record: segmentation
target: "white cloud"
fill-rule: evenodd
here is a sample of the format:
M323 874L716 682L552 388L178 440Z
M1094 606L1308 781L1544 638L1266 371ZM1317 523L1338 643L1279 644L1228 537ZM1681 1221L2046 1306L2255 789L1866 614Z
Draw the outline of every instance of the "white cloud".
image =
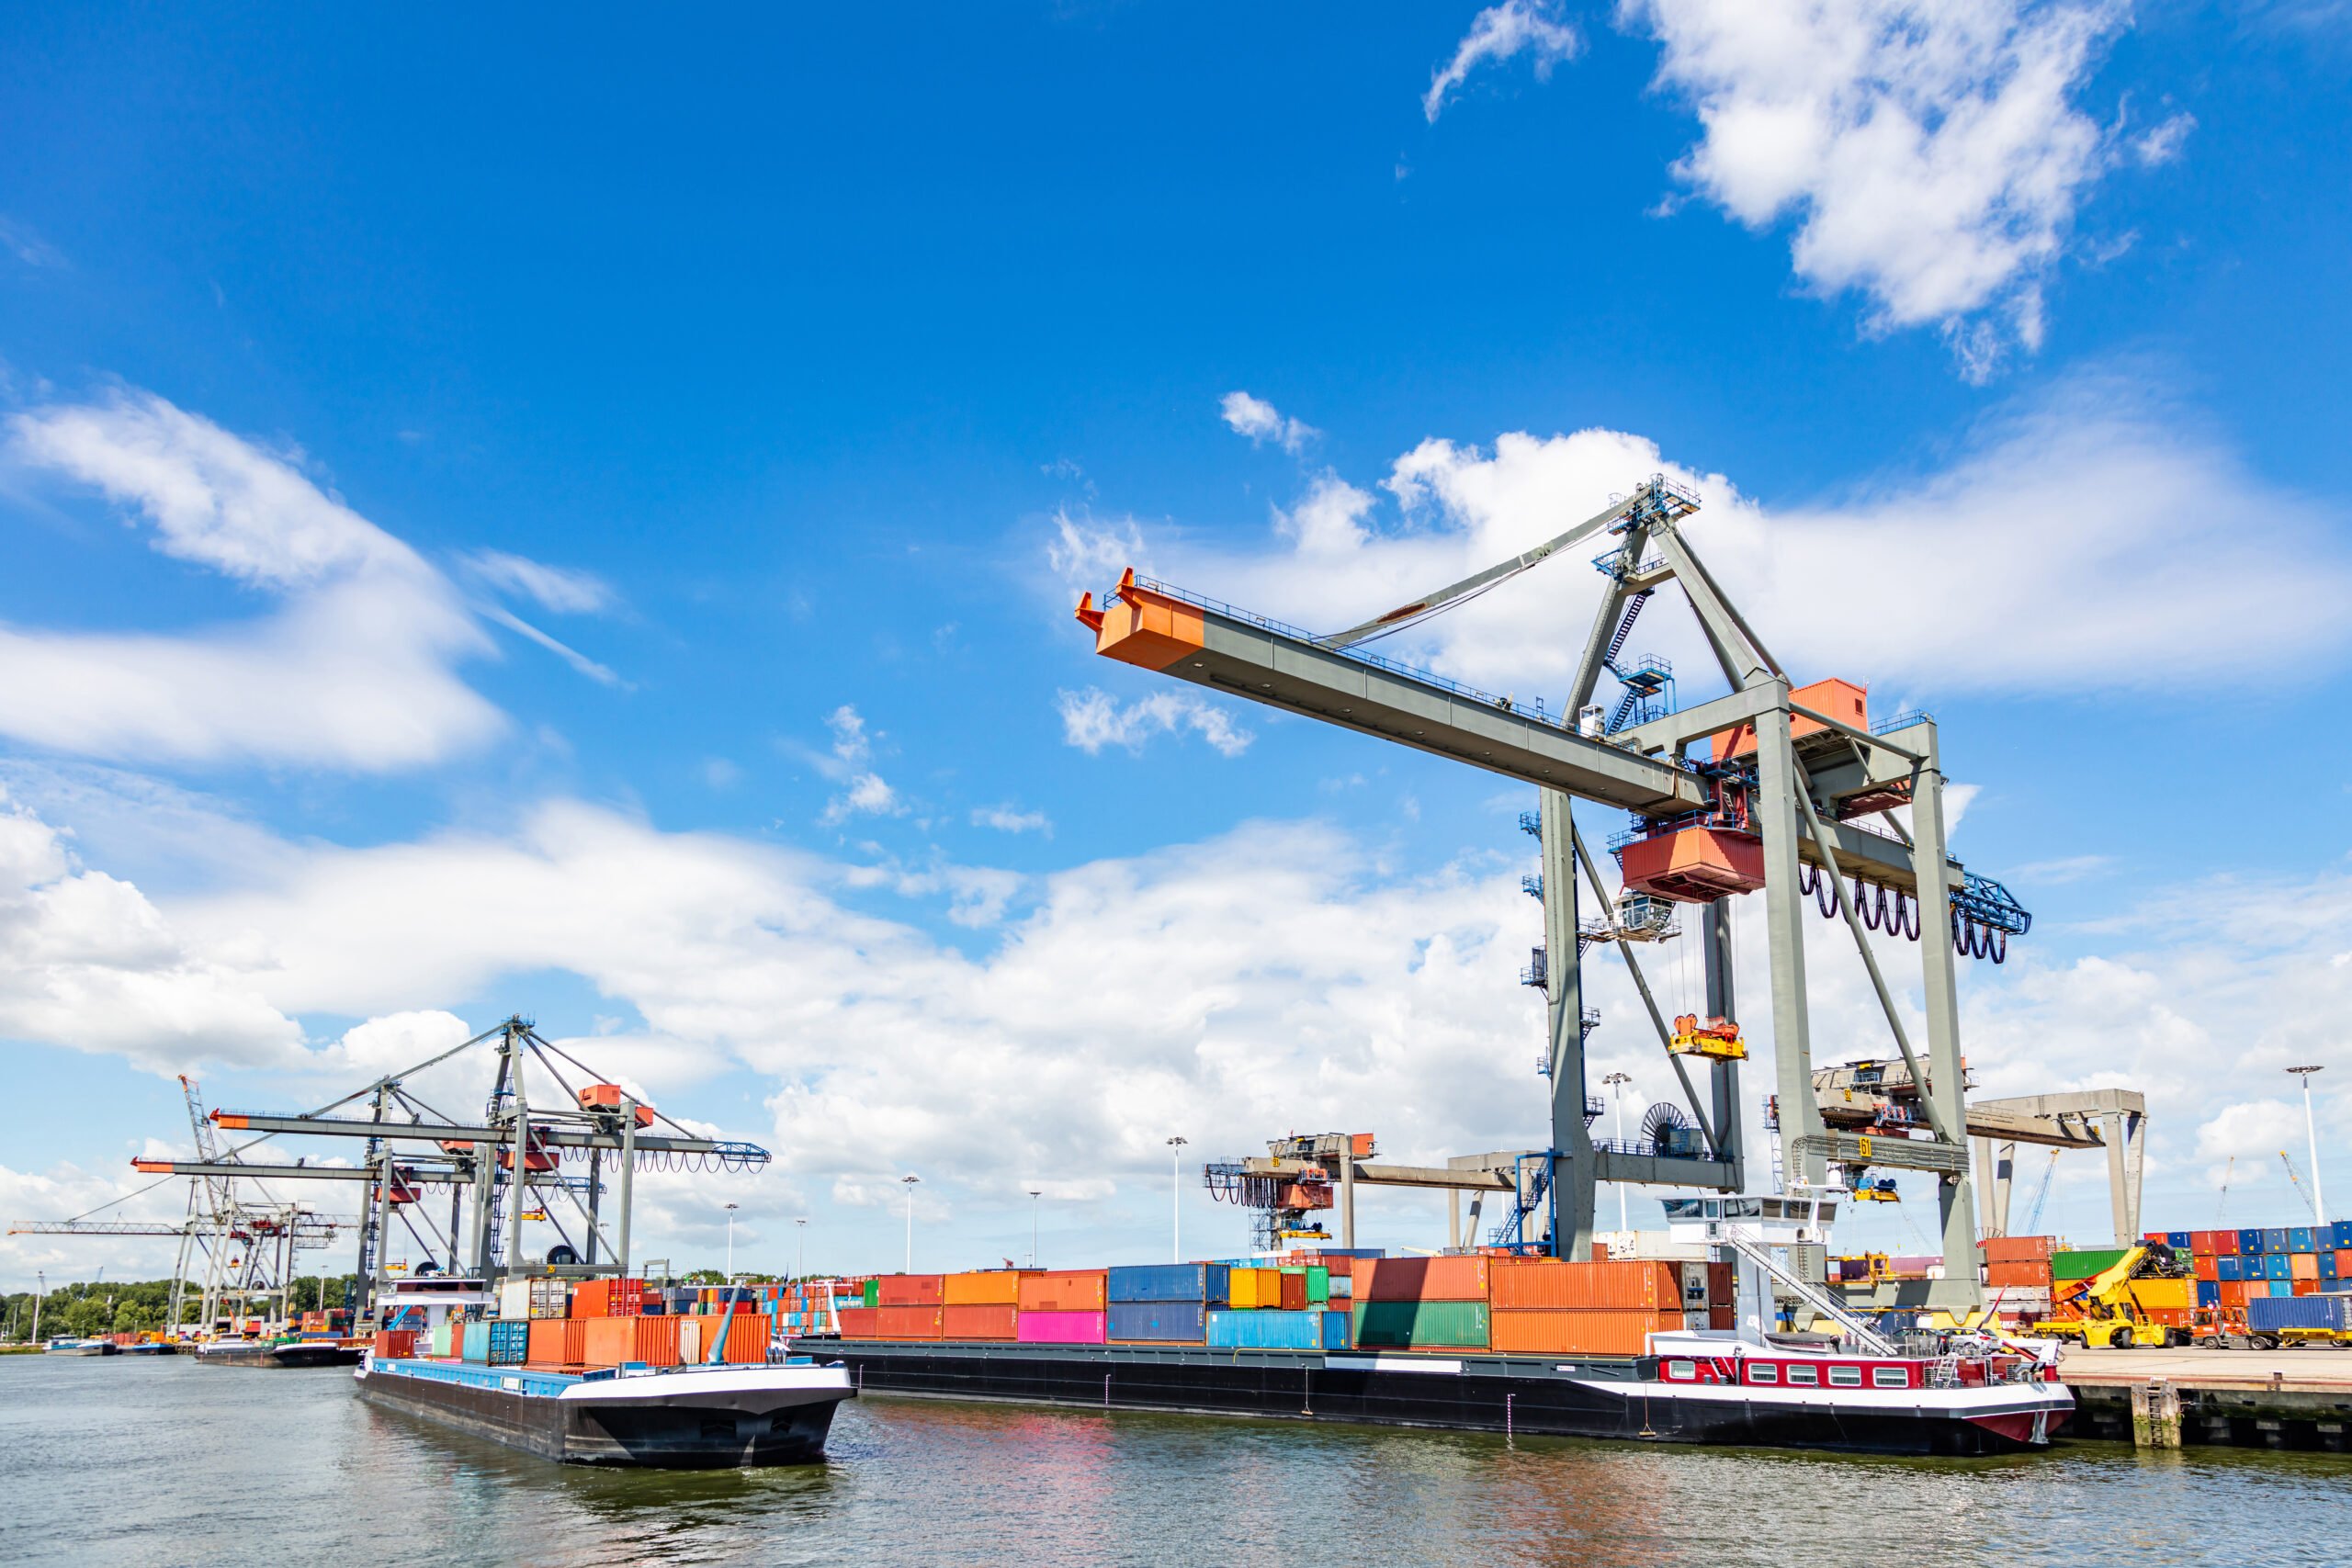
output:
M993 807L975 808L970 815L972 825L988 827L1001 831L1016 834L1038 832L1047 838L1052 836L1053 828L1049 817L1043 810L1021 811L1009 803Z
M1427 121L1435 123L1449 95L1457 90L1478 66L1508 60L1524 51L1531 54L1538 80L1546 78L1553 64L1574 57L1581 44L1575 28L1558 19L1555 7L1546 0L1505 0L1478 13L1448 62L1435 73L1421 103Z
M58 831L0 790L0 1038L52 1043L96 1053L119 1054L152 1070L179 1070L209 1059L280 1065L293 1058L300 1039L299 1028L266 999L261 987L220 956L185 942L136 886L79 864Z
M1252 733L1237 726L1227 711L1187 691L1159 691L1123 705L1105 691L1091 686L1079 691L1062 690L1057 694L1057 707L1062 718L1066 743L1093 754L1111 745L1138 752L1152 736L1193 731L1227 758L1239 755L1254 739Z
M457 666L495 649L453 583L415 552L304 477L296 456L270 454L153 395L126 391L90 404L46 406L8 419L8 458L17 468L90 486L150 530L153 548L277 601L254 618L174 634L48 631L0 626L0 733L38 747L107 759L206 763L266 762L373 772L421 767L482 743L504 730L504 716L458 677ZM612 672L505 615L493 615L601 680Z
M1663 48L1658 85L1690 102L1703 135L1676 170L1687 184L1751 229L1795 218L1794 265L1799 276L1826 291L1859 290L1869 299L1876 328L1942 323L1972 376L1989 374L2007 342L2035 350L2042 338L2042 283L2064 246L2078 202L2112 160L2101 129L2075 104L2107 41L2130 20L2122 0L1621 0L1620 21L1652 33Z
M1396 459L1382 484L1399 513L1383 520L1360 491L1325 476L1257 547L1217 544L1127 521L1102 532L1069 517L1051 555L1071 586L1102 592L1125 552L1161 578L1317 632L1337 629L1529 548L1656 471L1702 497L1686 536L1800 681L1837 672L1927 702L1961 690L2042 690L2053 667L2082 689L2225 681L2245 626L2256 625L2290 666L2331 663L2351 636L2337 608L2352 592L2339 514L2254 472L2182 412L2149 400L2128 372L2075 380L1993 419L1941 469L1892 475L1838 500L1765 507L1724 476L1676 461L1645 437L1598 428L1544 437L1507 433L1484 448L1431 437ZM1602 581L1575 559L1559 559L1378 647L1499 694L1559 701ZM1669 591L1646 610L1628 650L1666 654L1680 674L1685 705L1721 690L1694 625ZM2229 517L2257 513L2298 570L2289 574L2227 568ZM1104 697L1066 693L1062 711L1073 744L1126 743L1134 719ZM1943 611L1913 613L1926 592Z
M2198 123L2193 115L2182 111L2173 115L2133 141L2132 144L2133 154L2144 167L2157 167L2178 159L2188 136L2196 128Z
M1321 433L1296 419L1282 416L1273 405L1242 389L1227 394L1221 401L1222 417L1230 428L1257 445L1272 442L1295 457L1307 442Z
M873 747L863 718L853 705L843 705L828 716L828 726L834 737L827 774L843 784L842 791L830 800L820 820L828 826L836 826L857 815L901 816L906 808L893 787L870 767Z
M594 574L581 570L551 566L506 552L484 549L460 558L471 574L488 585L527 597L550 612L564 614L590 614L610 608L617 600L610 585Z

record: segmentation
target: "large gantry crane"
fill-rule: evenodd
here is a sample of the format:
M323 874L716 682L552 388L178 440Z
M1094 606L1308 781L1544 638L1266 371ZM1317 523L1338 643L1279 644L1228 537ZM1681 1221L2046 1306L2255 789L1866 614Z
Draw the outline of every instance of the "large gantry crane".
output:
M1871 728L1862 689L1838 680L1797 687L1681 535L1697 499L1656 475L1627 496L1528 552L1334 635L1318 636L1127 572L1099 607L1088 593L1076 609L1102 656L1471 765L1537 787L1545 945L1528 978L1546 992L1548 1036L1550 1249L1561 1257L1589 1258L1596 1185L1608 1181L1738 1193L1746 1183L1728 898L1760 888L1765 903L1775 1086L1791 1187L1823 1188L1830 1167L1918 1170L1938 1179L1945 1278L1906 1283L1906 1303L1968 1310L1980 1304L1958 1024L1956 959L2000 959L2031 918L1995 883L1967 872L1947 852L1937 730L1931 716L1908 712ZM1382 657L1368 645L1457 606L1586 540L1611 541L1594 563L1607 582L1562 710L1498 696ZM1815 1097L1802 918L1808 897L1849 929L1899 1055L1921 1096L1925 1126L1879 1138L1826 1126ZM1697 1138L1596 1144L1588 1132L1581 949L1598 939L1618 950L1690 1105ZM1670 585L1689 605L1730 692L1683 711L1669 711L1670 672L1659 660L1627 660L1624 646L1644 604ZM1673 904L1698 906L1707 1015L1667 1019L1634 949ZM1923 1063L1866 934L1872 928L1918 941L1927 1039ZM1628 812L1632 828L1611 842L1623 886L1613 897L1572 817L1576 798ZM1613 712L1592 702L1604 672L1623 689ZM1580 882L1601 918L1579 923ZM1890 812L1909 807L1907 830Z
M706 1138L668 1119L540 1036L531 1021L516 1015L450 1049L308 1113L210 1112L212 1127L262 1134L233 1150L201 1150L198 1160L134 1159L140 1171L219 1180L330 1180L366 1184L355 1321L370 1317L390 1284L387 1245L396 1220L452 1272L481 1281L534 1274L576 1279L628 1273L633 1175L643 1165L750 1170L765 1167L770 1154L754 1145ZM491 1090L481 1121L459 1121L423 1100L406 1080L484 1043L496 1055ZM359 1140L363 1157L354 1165L258 1164L244 1156L255 1143L289 1134ZM526 1215L548 1222L560 1239L542 1262L526 1258L524 1240ZM616 1168L617 1222L608 1230L600 1209L607 1164ZM561 1096L553 1102L531 1100L525 1068L535 1065ZM445 1231L424 1211L427 1193L449 1194ZM578 1236L566 1228L550 1198L564 1198L577 1216ZM563 1159L586 1156L585 1175L564 1175ZM364 1100L368 1116L334 1114Z

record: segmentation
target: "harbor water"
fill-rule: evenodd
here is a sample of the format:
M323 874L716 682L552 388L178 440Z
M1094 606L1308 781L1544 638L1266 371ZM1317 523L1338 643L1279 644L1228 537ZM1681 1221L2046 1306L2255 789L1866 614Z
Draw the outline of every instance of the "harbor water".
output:
M187 1359L0 1357L0 1562L74 1564L874 1563L1271 1565L1297 1563L1758 1565L1890 1558L1915 1568L1965 1564L2343 1564L2352 1462L2342 1457L2212 1450L2153 1454L2094 1441L2011 1459L1951 1461L1687 1449L869 1398L842 1408L828 1464L751 1472L600 1472L557 1466L357 1400L347 1371L266 1371L198 1367Z

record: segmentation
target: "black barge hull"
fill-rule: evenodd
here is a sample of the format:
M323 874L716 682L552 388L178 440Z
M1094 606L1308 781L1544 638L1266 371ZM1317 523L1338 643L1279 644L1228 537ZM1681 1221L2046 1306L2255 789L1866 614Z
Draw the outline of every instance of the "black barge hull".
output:
M730 1369L595 1382L470 1368L457 1375L437 1362L423 1372L408 1371L418 1364L394 1361L381 1368L363 1367L357 1380L363 1398L559 1462L587 1465L677 1469L717 1469L808 1463L821 1461L834 1412L851 1391L844 1377L783 1379L729 1375L770 1369ZM566 1395L562 1389L582 1387L591 1396ZM830 1369L793 1368L794 1372L823 1373Z
M1818 1393L1798 1403L1775 1391L1668 1389L1657 1383L1655 1359L1577 1359L1470 1354L1463 1358L1215 1350L1187 1347L1092 1347L811 1340L798 1348L844 1361L859 1393L1206 1415L1386 1425L1539 1436L1948 1456L2009 1453L2037 1446L2064 1420L2072 1401L2055 1385L2030 1385L2005 1401L2003 1390L1976 1390L1969 1399Z

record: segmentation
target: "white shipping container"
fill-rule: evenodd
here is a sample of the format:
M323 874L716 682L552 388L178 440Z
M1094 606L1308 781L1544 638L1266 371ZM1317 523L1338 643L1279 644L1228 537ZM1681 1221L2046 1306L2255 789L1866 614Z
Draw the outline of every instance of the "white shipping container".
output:
M526 1319L530 1314L532 1283L528 1279L509 1279L501 1281L498 1297L500 1318Z

